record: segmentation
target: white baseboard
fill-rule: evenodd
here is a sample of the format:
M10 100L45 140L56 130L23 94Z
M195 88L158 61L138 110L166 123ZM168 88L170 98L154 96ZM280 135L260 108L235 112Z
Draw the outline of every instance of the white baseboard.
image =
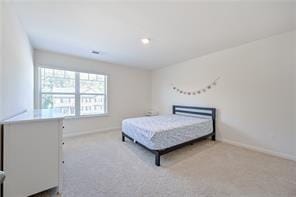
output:
M291 155L289 154L278 152L263 148L255 146L245 144L241 143L226 139L217 139L217 141L219 141L230 144L236 146L242 147L247 149L259 152L270 155L286 159L294 161L296 161L296 156Z
M92 130L84 131L67 132L63 134L63 137L67 138L70 137L74 137L79 136L92 134L101 132L105 132L117 130L121 130L121 128L119 127L114 127L110 128L96 129Z

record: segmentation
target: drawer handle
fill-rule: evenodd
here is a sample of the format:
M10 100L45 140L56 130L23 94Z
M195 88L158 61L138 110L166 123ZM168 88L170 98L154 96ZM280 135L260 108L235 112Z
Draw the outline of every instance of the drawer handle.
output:
M61 162L64 164L64 161Z
M66 143L62 142L62 146L63 145Z

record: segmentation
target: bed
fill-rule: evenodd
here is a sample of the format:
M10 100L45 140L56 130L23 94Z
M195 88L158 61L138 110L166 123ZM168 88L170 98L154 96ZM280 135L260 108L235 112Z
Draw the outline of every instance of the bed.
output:
M170 115L165 115L145 117L131 118L123 120L122 125L122 141L125 142L125 137L140 145L155 154L155 165L160 167L160 156L167 153L187 145L192 144L197 141L211 137L212 140L215 140L215 130L216 108L211 108L184 106L174 105L172 109L173 113Z

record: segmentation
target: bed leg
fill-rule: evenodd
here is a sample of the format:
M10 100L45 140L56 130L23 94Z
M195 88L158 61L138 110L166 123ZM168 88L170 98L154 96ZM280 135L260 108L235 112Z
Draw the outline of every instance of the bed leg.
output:
M125 142L125 137L123 133L122 134L122 142Z
M216 134L212 135L211 139L214 141L216 141L216 136L214 135Z
M155 164L156 166L160 166L160 154L157 150L155 153Z

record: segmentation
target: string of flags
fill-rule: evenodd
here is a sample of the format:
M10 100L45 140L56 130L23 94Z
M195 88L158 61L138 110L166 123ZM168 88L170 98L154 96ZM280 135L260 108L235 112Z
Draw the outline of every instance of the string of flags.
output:
M216 86L218 81L221 78L219 77L217 78L208 85L203 88L199 89L200 90L190 91L186 91L179 88L173 85L172 84L172 89L176 91L177 93L187 95L196 95L204 93L209 90L213 88L213 86Z

